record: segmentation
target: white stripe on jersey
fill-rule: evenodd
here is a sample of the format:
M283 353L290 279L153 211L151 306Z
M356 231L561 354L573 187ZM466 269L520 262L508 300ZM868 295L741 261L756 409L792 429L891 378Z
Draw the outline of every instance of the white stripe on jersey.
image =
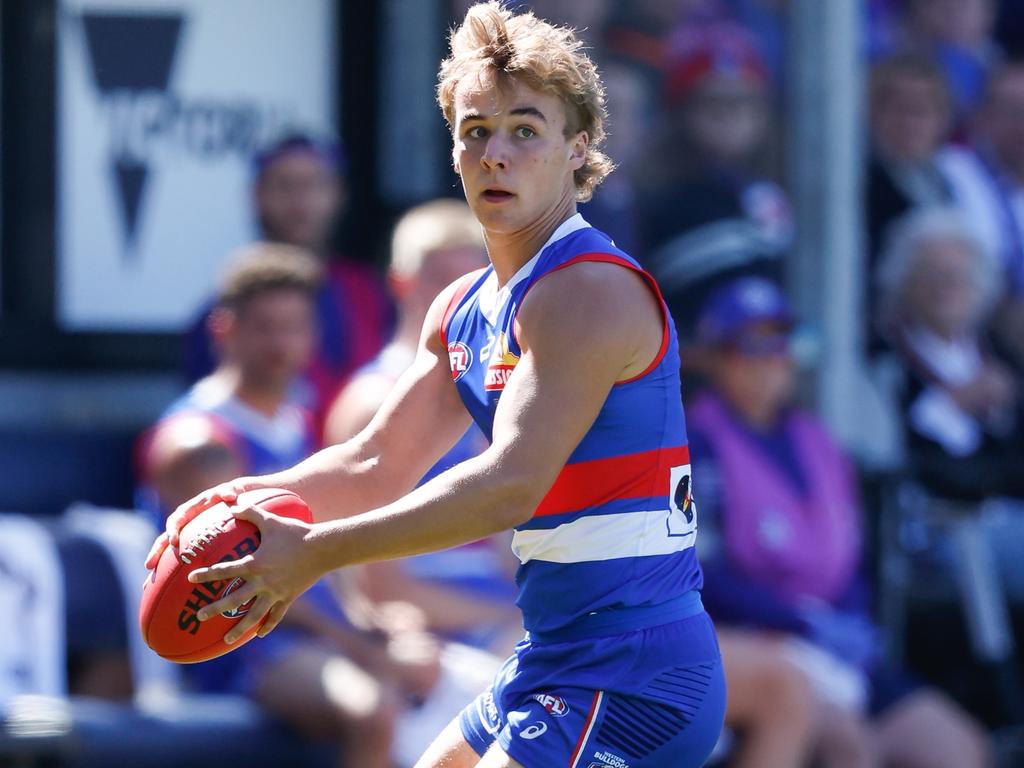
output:
M587 516L551 529L516 530L513 537L512 549L522 563L534 560L563 563L591 562L621 558L672 554L693 547L696 539L696 522L689 524L682 520L673 520L672 530L682 532L670 536L667 520L670 514L670 510L655 510ZM682 517L682 513L674 510L673 517Z

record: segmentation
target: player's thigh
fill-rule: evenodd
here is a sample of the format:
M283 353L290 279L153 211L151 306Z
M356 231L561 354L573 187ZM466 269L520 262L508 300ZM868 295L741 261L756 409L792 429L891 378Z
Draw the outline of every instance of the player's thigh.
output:
M463 735L459 717L455 717L434 741L416 763L414 768L473 768L479 764L480 758L475 751L468 743Z
M347 658L312 644L297 643L291 648L267 663L257 676L254 697L268 711L309 735L314 737L337 738L339 727L346 730L357 728L366 735L376 727L387 728L394 714L390 693L374 678Z

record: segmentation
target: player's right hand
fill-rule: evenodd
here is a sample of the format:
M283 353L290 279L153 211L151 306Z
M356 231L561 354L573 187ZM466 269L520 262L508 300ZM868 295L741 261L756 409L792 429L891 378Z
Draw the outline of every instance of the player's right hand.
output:
M167 519L165 530L156 539L145 561L145 567L150 570L155 569L163 552L168 546L177 547L179 542L178 537L185 525L205 510L222 502L230 504L237 500L238 495L244 491L260 487L252 478L240 478L229 482L220 484L199 494L180 505Z

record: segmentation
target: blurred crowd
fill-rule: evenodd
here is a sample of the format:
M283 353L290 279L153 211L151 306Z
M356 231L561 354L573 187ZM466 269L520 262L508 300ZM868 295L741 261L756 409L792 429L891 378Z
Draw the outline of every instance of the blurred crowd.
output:
M607 151L619 167L580 211L655 274L680 331L706 605L719 627L730 692L722 760L737 766L980 766L994 764L993 730L1023 722L1015 650L977 660L999 683L977 676L967 689L926 662L969 656L955 636L893 634L877 607L891 587L884 559L910 553L955 585L963 580L956 536L931 519L953 504L957 525L969 525L998 579L1000 605L1015 623L1024 592L1024 447L1024 58L1024 8L995 0L864 0L865 71L863 356L877 386L901 437L902 461L882 478L866 476L797 395L803 360L794 343L802 324L784 293L787 258L798 235L784 178L787 0L537 0L517 3L580 30L604 76L610 117ZM192 385L138 441L138 511L154 526L190 495L231 477L273 471L362 430L414 356L421 322L433 296L458 276L487 264L479 228L461 199L433 199L402 214L390 236L386 271L333 245L351 196L342 147L320 136L288 135L253 158L252 198L262 239L237 253L186 338L183 368ZM428 556L353 569L316 585L275 633L217 661L185 670L183 687L247 697L302 736L337 745L342 765L410 765L427 742L491 676L519 633L509 542L499 538ZM68 688L77 694L126 699L133 691L127 645L102 634L70 584L68 640L76 661ZM431 474L481 451L483 436L471 429ZM903 517L931 526L927 547L906 544ZM971 615L969 592L955 590L954 618ZM897 536L881 536L883 515L896 516Z

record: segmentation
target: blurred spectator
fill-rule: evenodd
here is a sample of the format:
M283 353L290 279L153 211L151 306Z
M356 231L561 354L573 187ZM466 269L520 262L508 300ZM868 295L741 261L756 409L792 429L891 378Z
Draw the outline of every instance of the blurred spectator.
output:
M788 14L790 9L790 0L725 0L730 16L754 36L759 51L773 82L778 86L785 83Z
M289 398L312 411L319 420L345 378L376 354L391 332L394 317L382 282L371 267L332 251L330 239L338 219L344 214L349 192L346 185L340 147L299 134L288 135L264 149L254 160L253 209L263 240L304 248L322 259L325 267L316 296L316 315L319 321L319 337L309 366ZM200 378L213 370L216 361L208 321L211 307L207 306L186 336L186 373L191 381Z
M943 152L940 160L944 171L952 183L955 197L985 250L1002 265L1002 293L992 299L1002 302L996 317L998 340L1012 357L1019 370L1024 370L1024 62L1014 62L1004 66L993 73L977 118L974 149L950 149Z
M782 639L717 624L716 628L727 680L728 698L725 719L726 728L739 734L739 742L729 755L729 768L798 768L805 765L812 751L816 725L817 702L805 674L789 658L786 642Z
M687 407L695 493L701 518L700 553L706 574L704 600L717 625L773 643L785 637L786 658L805 673L815 693L817 755L821 765L896 765L961 768L987 765L988 745L979 727L950 701L881 663L878 632L866 607L866 589L858 575L862 538L860 505L851 467L823 427L811 415L791 407L796 370L789 350L794 319L788 304L774 283L760 278L743 278L718 288L701 310L699 339L710 348L710 388ZM728 679L730 657L724 657Z
M951 127L951 107L949 91L942 72L930 58L916 53L901 53L882 59L873 66L870 78L869 102L870 118L870 144L865 183L865 201L868 241L868 274L873 276L889 226L912 208L944 204L952 201L952 187L939 163L939 152L947 140ZM871 318L877 317L877 295L873 290L866 290L866 337L868 351L873 354L886 346Z
M211 375L203 379L170 408L144 439L141 456L147 505L161 527L164 516L200 490L245 473L259 474L289 466L315 449L308 416L286 400L288 388L308 362L314 343L314 295L321 275L314 259L291 247L264 245L250 248L234 259L209 324L223 361ZM241 693L252 697L305 735L339 741L358 764L386 766L395 705L369 673L333 650L317 647L328 638L300 625L318 620L329 628L338 646L346 633L337 617L321 612L332 604L329 587L321 583L310 591L322 599L316 607L307 596L282 631L250 643L221 658L186 669L200 690Z
M895 231L880 271L884 330L906 367L909 377L904 399L910 461L917 478L936 496L973 501L1001 495L1024 497L1024 402L1009 370L992 355L984 330L1001 282L997 264L983 250L963 217L955 209L937 208L911 213Z
M603 150L616 163L616 171L603 181L599 191L591 200L579 206L579 210L591 225L608 234L619 248L630 253L640 253L638 181L643 171L642 165L643 153L651 138L653 126L654 98L648 81L634 68L617 57L604 62L601 68L610 118L605 122L607 133Z
M708 6L717 6L717 0L620 0L614 4L607 23L604 38L605 48L608 54L615 56L635 67L656 87L660 84L668 50L668 36L682 18L692 11Z
M603 31L613 4L611 0L590 0L586 3L575 0L532 0L528 4L536 16L557 24L569 27L578 31L579 37L592 51L591 55L598 59L602 57Z
M321 269L313 258L290 246L263 244L245 250L231 265L210 323L222 360L217 369L172 405L145 439L140 453L145 485L160 517L203 488L242 475L275 471L303 459L315 448L309 419L285 398L290 386L305 367L314 345L314 299ZM342 744L346 765L391 767L392 734L397 731L401 747L414 740L404 728L418 729L415 717L431 719L431 732L458 711L464 691L453 695L440 666L438 643L421 630L422 619L412 606L394 604L360 614L361 626L353 624L354 609L366 606L348 591L342 609L338 583L327 578L313 586L289 612L283 624L268 637L255 640L220 658L187 668L200 690L246 694L301 734ZM466 663L465 675L475 671Z
M871 70L869 98L870 120L870 150L865 189L870 261L872 272L883 243L888 226L911 208L943 204L952 201L952 190L937 161L937 154L948 138L951 122L950 96L941 70L927 57L910 53L894 55L877 62Z
M943 70L952 91L956 114L962 119L969 117L980 101L989 70L1000 61L1002 53L993 36L997 7L996 0L906 0L905 27L907 44L925 54L933 57Z
M761 171L770 126L769 85L762 62L747 33L732 24L720 24L678 30L663 87L667 111L663 140L651 157L645 178L648 185L641 208L645 217L642 234L647 247L644 259L658 278L679 329L682 343L692 339L696 310L707 291L738 274L780 275L781 257L792 243L792 214L786 194Z
M356 373L331 408L326 427L327 442L340 444L358 432L370 421L402 374L413 364L424 319L432 301L447 286L468 273L484 268L488 263L480 224L463 201L438 200L413 208L400 219L393 233L388 281L397 304L399 317L396 335L375 360ZM514 608L514 561L507 536L499 536L452 549L401 560L376 563L362 567L367 595L378 601L401 600L414 604L424 612L428 629L447 637L505 653L524 633L518 613ZM483 451L488 443L476 425L425 475L425 480Z

